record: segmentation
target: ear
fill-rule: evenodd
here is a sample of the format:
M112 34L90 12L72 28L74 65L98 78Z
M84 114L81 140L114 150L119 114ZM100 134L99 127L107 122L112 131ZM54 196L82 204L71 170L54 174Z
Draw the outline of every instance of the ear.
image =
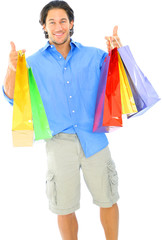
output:
M47 32L46 26L47 25L43 24L43 30Z
M70 29L72 29L74 24L74 23L73 19L70 23Z

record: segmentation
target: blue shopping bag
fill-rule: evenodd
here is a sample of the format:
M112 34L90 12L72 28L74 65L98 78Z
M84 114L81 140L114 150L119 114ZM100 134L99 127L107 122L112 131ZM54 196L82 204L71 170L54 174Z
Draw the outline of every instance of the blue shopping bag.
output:
M154 88L138 66L130 50L129 46L126 46L119 48L118 51L123 62L125 69L133 95L136 105L138 112L132 114L128 114L128 118L132 117L133 116L137 116L142 114L145 112L160 100L160 99Z

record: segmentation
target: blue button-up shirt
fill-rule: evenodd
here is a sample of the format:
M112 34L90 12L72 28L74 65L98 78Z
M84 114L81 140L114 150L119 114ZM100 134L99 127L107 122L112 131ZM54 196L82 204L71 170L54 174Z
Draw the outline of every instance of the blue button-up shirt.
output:
M103 133L93 133L93 125L97 93L101 67L107 53L99 49L92 47L86 47L72 40L70 41L71 49L65 61L63 57L56 49L54 45L50 45L49 42L44 47L34 54L26 59L29 67L31 67L44 105L52 135L62 132L69 133L75 133L77 134L86 157L89 157L102 149L108 145L108 141L106 135ZM12 104L11 99L10 102Z

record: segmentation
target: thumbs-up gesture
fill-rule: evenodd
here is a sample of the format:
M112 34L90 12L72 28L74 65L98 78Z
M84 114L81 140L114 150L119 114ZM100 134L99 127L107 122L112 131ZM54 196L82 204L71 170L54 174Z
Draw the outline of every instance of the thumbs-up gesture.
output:
M16 51L16 47L14 43L15 42L10 42L11 48L11 50L9 56L9 68L14 71L16 71L18 56L18 51ZM25 53L25 51L23 48L22 52Z
M118 36L118 32L117 34L118 30L118 26L115 26L113 30L113 35L111 36L107 36L104 38L108 41L106 42L108 51L109 53L113 48L117 47L118 48L122 46L121 41L120 43L120 38Z

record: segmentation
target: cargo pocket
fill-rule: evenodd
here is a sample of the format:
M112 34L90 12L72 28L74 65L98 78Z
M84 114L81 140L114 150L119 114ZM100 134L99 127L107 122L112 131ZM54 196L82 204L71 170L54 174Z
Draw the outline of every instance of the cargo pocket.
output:
M109 161L111 162L108 162L107 169L108 167L108 174L110 186L110 188L112 195L116 195L118 192L118 175L116 170L115 165L113 161Z
M117 174L115 175L110 177L110 183L111 187L112 195L114 195L118 193L118 175Z
M56 186L55 177L54 173L53 173L49 171L47 174L46 181L46 193L47 197L52 204L57 205L57 201Z

